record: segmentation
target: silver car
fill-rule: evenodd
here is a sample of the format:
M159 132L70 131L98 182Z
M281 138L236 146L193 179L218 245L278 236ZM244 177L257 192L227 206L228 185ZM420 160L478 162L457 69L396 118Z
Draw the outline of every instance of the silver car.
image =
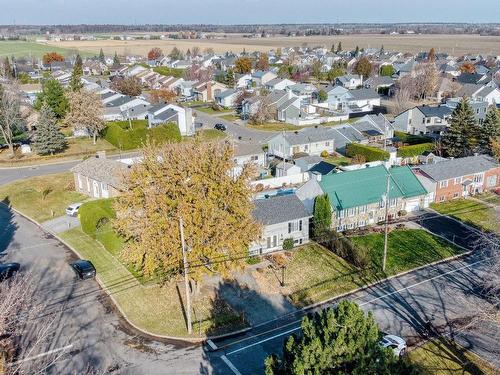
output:
M80 207L83 203L76 203L69 205L66 209L66 214L69 216L77 216L78 212L78 211Z

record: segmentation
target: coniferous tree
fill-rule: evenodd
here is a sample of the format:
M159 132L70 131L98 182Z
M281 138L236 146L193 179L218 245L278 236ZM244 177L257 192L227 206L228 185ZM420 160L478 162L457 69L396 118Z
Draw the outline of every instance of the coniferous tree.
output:
M329 199L327 194L323 195L315 197L313 218L314 234L315 238L321 237L326 231L330 229L332 218L332 211Z
M60 132L57 124L57 120L53 112L49 106L45 104L42 106L34 135L33 144L34 148L38 154L45 155L49 154L52 155L57 152L62 151L66 146L66 141L64 135Z
M99 54L99 61L104 64L106 63L105 56L102 48L101 47Z
M50 79L43 84L42 92L38 96L36 101L34 105L35 109L40 110L44 104L47 104L58 119L63 118L68 108L68 103L66 98L64 94L64 90L61 85L56 79Z
M79 91L83 86L82 81L81 83L81 78L83 74L83 63L80 55L78 54L76 57L75 63L73 69L72 75L70 80L70 84L69 84L71 91Z
M337 48L337 53L340 53L342 50L342 44L343 43L339 42Z
M116 51L115 52L113 59L113 65L120 65L120 61Z
M469 103L468 99L464 97L453 111L451 116L450 125L442 140L443 147L448 155L454 157L462 157L470 155L474 152L477 145L477 140L479 136L479 133L473 111Z
M492 155L492 149L491 144L492 140L500 135L500 119L498 115L497 109L492 105L488 110L484 121L481 127L478 140L478 146L481 151Z
M235 80L234 73L233 69L229 68L226 73L225 80L225 84L230 87L233 87L235 83Z
M265 359L265 375L334 374L417 374L418 370L395 356L391 349L382 347L379 342L379 336L380 332L371 312L367 316L357 304L351 301L344 300L334 308L329 308L303 318L301 327L303 332L300 337L294 334L287 339L283 346L283 358L273 354Z

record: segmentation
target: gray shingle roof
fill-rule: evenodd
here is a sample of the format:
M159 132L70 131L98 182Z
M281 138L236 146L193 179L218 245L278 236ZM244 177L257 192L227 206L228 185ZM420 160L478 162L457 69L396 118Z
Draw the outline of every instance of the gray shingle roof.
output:
M423 113L425 117L438 117L442 119L451 115L452 111L452 109L448 107L443 105L434 106L430 106L424 105L426 106L418 106L417 108Z
M285 138L290 145L295 145L306 144L312 142L325 141L334 139L334 133L332 129L322 128L306 128L296 132L285 132Z
M310 216L303 204L295 194L290 195L276 196L267 199L263 199L254 201L255 207L253 215L256 220L264 225L269 225L276 224L309 217Z
M473 156L443 161L435 164L431 164L420 166L419 169L435 181L440 181L476 173L485 172L500 165L492 158L486 155L479 155L477 156Z
M123 184L122 179L124 175L130 168L125 164L115 160L104 158L91 157L71 168L71 171L93 179L102 182L106 183L120 190L123 189Z
M375 99L380 97L380 95L372 89L362 88L363 89L350 90L349 93L354 99L358 100Z

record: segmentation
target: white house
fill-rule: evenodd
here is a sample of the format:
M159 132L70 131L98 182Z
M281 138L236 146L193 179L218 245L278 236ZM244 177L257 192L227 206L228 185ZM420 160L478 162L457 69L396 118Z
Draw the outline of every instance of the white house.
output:
M299 131L280 133L271 138L268 142L268 153L283 159L291 159L295 154L305 153L311 155L319 155L324 151L329 153L333 153L335 149L334 144L335 135L335 130L322 127L314 127L312 128L306 128Z
M215 95L215 102L219 105L226 108L230 108L234 107L235 103L235 101L239 92L240 91L238 91L234 89L228 89L216 94Z
M269 81L265 84L266 89L270 91L279 90L284 90L287 88L296 84L297 83L293 81L285 78L276 78Z
M195 132L192 109L187 107L182 107L172 104L158 104L158 105L151 107L148 112L148 127L150 128L158 125L170 122L174 122L178 124L181 135L186 136L192 136Z
M336 78L336 84L348 89L355 89L362 86L363 82L363 77L359 75L355 74L348 74Z
M453 110L449 107L444 105L432 106L423 105L409 109L396 116L393 123L394 129L415 135L434 134L440 134L445 131L448 125L448 120L451 116Z
M268 253L274 251L282 250L285 240L291 241L293 246L298 246L309 242L309 220L311 216L307 211L305 207L300 200L295 194L280 196L275 196L265 199L254 200L255 207L253 214L256 221L262 224L263 228L261 238L250 246L249 253L253 255Z

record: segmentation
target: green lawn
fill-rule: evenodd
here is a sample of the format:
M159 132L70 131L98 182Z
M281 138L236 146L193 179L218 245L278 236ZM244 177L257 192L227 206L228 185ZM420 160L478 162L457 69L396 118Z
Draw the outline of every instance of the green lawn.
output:
M500 195L492 192L487 192L474 196L474 198L478 199L487 203L495 205L500 206Z
M386 272L387 275L392 275L458 254L463 251L446 241L439 238L422 229L408 229L406 230L394 230L389 233ZM369 251L372 262L377 269L381 269L384 243L384 235L379 233L375 233L362 236L350 237L351 242L359 246L365 246Z
M496 214L494 209L489 207L486 205L476 201L468 199L458 199L447 202L431 204L431 208L443 214L448 215L464 222L481 230L500 233L500 225L498 217Z
M180 78L184 76L184 69L171 68L163 66L157 66L159 67L154 67L153 70L154 71L159 74L166 76L170 76Z
M73 174L67 173L47 175L39 177L34 177L22 180L5 185L0 186L0 201L11 204L16 209L35 220L42 222L65 214L65 209L69 204L85 200L87 197L79 193L75 192Z
M233 109L227 109L215 110L211 107L199 107L201 108L196 108L196 110L209 114L220 114L233 112Z
M480 375L484 374L491 375L499 373L478 356L450 340L442 338L431 342L429 342L418 348L409 352L408 357L410 361L422 369L425 374L444 375Z
M361 271L329 250L315 243L308 244L292 251L290 258L286 260L285 287L281 289L277 289L281 275L281 270L266 269L255 273L256 278L262 282L261 289L266 290L277 290L289 296L293 303L300 307L325 300L353 290L357 288L394 274L420 266L460 253L460 249L455 247L423 230L400 230L391 232L389 239L389 244L386 273L381 272L381 261L383 249L383 234L371 234L366 236L351 238L355 243L367 246L373 261L373 267L365 271Z
M297 126L292 124L277 122L269 122L271 123L266 123L257 125L247 124L247 127L251 129L267 131L281 131L283 130L288 131L292 131L299 130L304 128L304 126Z
M340 155L336 156L329 156L323 159L327 162L334 165L341 166L345 166L350 164L351 158L350 158Z
M75 54L77 50L68 49L47 45L41 43L21 41L0 41L0 57L10 56L21 57L26 57L30 56L36 57L40 57L49 52L56 52L65 56L69 56ZM87 52L81 52L80 54L84 56L93 56L94 54Z
M184 291L181 287L182 283L177 284L172 282L161 286L157 284L145 286L141 285L138 281L120 261L109 252L105 250L101 244L87 235L80 228L75 228L60 234L61 238L77 250L83 258L91 260L96 268L98 276L108 292L113 296L124 313L137 326L155 334L187 337L187 332L183 312L183 302L179 296L184 297ZM202 336L206 334L216 334L240 328L244 326L240 316L223 301L212 295L202 295L193 298L193 336Z
M229 121L233 122L239 120L240 118L240 117L233 114L226 114L228 115L224 115L220 117L222 118Z
M222 139L226 137L228 135L222 131L215 129L203 129L196 132L196 137L203 141L208 141Z

